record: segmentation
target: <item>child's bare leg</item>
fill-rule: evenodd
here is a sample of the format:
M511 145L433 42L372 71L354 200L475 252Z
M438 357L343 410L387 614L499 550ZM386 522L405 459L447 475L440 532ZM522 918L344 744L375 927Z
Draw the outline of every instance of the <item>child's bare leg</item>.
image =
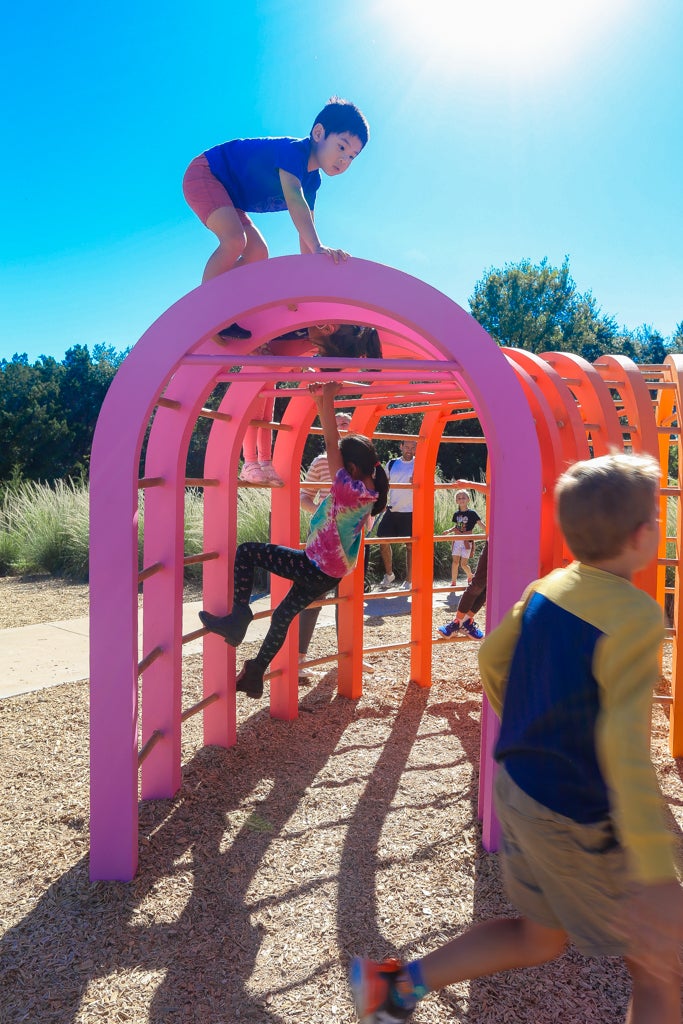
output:
M452 564L451 579L451 583L454 587L457 583L458 575L458 569L460 561L460 557L456 555L452 555Z
M465 557L461 557L460 562L461 567L465 574L469 583L472 579L473 574L469 564L469 556Z
M513 919L496 919L476 925L458 937L421 959L420 964L424 981L430 990L439 990L451 984L514 968L535 966L556 958L563 952L568 937L563 930L546 928L525 917Z
M626 1018L626 1024L679 1024L680 1020L681 980L680 971L672 970L667 977L654 976L640 965L627 958L626 963L632 978L632 994Z
M205 225L218 237L219 245L207 262L202 280L206 281L243 264L268 258L268 251L265 241L254 225L244 225L234 207L229 206L220 208L210 213Z

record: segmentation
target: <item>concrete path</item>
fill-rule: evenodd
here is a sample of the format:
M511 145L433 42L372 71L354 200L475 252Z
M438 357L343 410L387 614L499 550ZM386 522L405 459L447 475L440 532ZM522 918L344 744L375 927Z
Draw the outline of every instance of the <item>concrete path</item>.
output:
M0 699L34 691L64 683L87 679L89 675L89 619L83 618L40 624L0 631ZM369 616L378 616L408 614L411 599L407 594L379 595L365 601L365 613ZM201 625L197 617L202 602L184 604L183 621L183 634L191 633ZM268 624L268 619L260 619L249 626L248 641L264 637ZM434 606L442 612L455 607L455 595L438 594L434 596ZM334 606L324 606L321 611L317 627L334 625ZM201 653L203 639L199 638L183 646L183 656ZM253 602L252 608L255 612L269 608L269 596Z

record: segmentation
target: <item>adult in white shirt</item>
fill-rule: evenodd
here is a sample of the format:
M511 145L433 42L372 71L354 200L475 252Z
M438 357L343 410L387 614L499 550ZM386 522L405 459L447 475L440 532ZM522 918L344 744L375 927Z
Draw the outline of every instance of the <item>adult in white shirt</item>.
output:
M394 487L395 484L412 484L415 464L416 440L404 440L401 445L401 457L390 460L386 465L386 470L390 483L390 488L387 508L377 528L377 537L412 537L413 487ZM388 588L395 582L395 575L392 570L392 548L390 543L379 544L384 570L384 576L379 587ZM412 574L412 546L409 542L406 546L406 580L402 585L402 589L410 589Z

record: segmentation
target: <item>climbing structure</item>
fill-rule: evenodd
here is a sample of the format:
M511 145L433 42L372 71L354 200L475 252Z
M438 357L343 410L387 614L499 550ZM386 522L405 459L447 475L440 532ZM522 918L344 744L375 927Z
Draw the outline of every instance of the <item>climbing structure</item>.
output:
M181 648L204 630L182 635L183 572L188 561L203 562L204 604L217 613L229 609L232 567L237 531L238 465L243 435L263 395L287 395L287 405L275 429L274 466L286 485L272 492L271 541L291 546L300 544L299 490L302 452L316 414L306 385L323 377L343 383L337 404L353 406L352 430L373 436L379 419L408 405L422 416L416 455L410 636L403 645L409 652L409 678L422 687L431 684L435 464L447 423L476 416L487 451L489 488L487 518L490 541L487 628L492 628L530 580L568 558L552 519L552 487L566 464L616 446L652 451L662 462L662 504L679 497L668 485L671 451L678 452L681 366L675 356L663 367L640 369L627 360L606 356L593 366L567 353L536 356L517 350L501 350L465 311L424 283L386 267L357 260L338 267L322 256L273 259L212 280L183 298L150 327L121 366L103 406L94 441L91 472L91 877L129 880L137 870L137 799L172 797L181 785L181 723L194 713L203 714L204 743L230 746L237 741L235 706L235 650L210 633L204 639L204 697L194 708L183 705ZM269 355L254 353L267 339L317 322L360 323L379 329L385 358L366 360L314 360L304 341L275 342ZM339 589L338 685L341 695L356 699L362 687L363 559ZM298 678L296 625L270 668L271 715L291 720L298 712ZM674 676L677 633L679 512L670 558L663 538L659 561L638 582L663 603L673 593ZM483 701L480 800L484 843L495 846L496 826L491 803L492 751L498 721ZM189 558L184 553L184 499L187 485L204 489L204 551ZM203 477L188 481L185 470L190 439L200 419L210 420ZM253 338L225 347L214 342L215 332L235 320L249 327ZM289 583L272 577L272 604L279 603ZM680 741L673 681L672 748ZM139 494L145 502L141 560L138 529ZM142 587L142 637L138 638L138 591ZM148 441L142 470L140 456L145 435ZM520 534L532 540L519 546Z

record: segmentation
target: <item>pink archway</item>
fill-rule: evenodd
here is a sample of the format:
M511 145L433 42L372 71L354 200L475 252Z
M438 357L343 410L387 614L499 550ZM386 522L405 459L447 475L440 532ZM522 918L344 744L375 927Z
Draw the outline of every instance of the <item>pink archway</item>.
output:
M199 415L211 415L213 424L205 462L205 535L210 552L205 569L205 593L225 596L235 536L237 465L242 436L252 405L265 383L286 379L305 380L307 371L295 343L272 356L250 355L266 339L307 324L324 321L361 323L376 327L382 335L385 358L377 365L374 388L385 393L379 405L388 403L387 386L420 379L466 392L484 429L492 474L487 526L490 534L488 626L495 625L539 568L539 553L532 540L538 535L542 486L539 441L524 387L503 353L476 322L449 298L422 282L390 268L356 259L337 267L322 256L273 259L212 280L184 297L149 328L122 364L103 405L93 445L91 471L91 877L128 880L137 868L137 815L139 763L138 678L143 675L142 743L149 753L143 773L143 796L173 796L180 783L183 531L186 448ZM211 682L203 711L206 743L234 744L234 652L208 638L205 644L205 677ZM296 508L301 452L313 411L303 404L297 412L292 401L275 464L288 485L274 497L274 522L287 524ZM485 705L482 723L482 810L485 844L495 844L495 823L491 803L491 753L497 722ZM277 684L271 687L271 713L287 718L296 713L296 686L291 655L283 651ZM153 416L144 474L146 500L143 574L138 572L138 503L140 451ZM413 602L414 633L424 643L431 635L431 595L417 590ZM234 321L248 324L253 337L222 349L212 340L217 330ZM241 365L217 414L202 409L207 396L237 362ZM346 592L357 593L344 612L349 630L362 612L362 579L349 579ZM145 579L143 658L138 660L138 584ZM416 657L414 675L419 685L429 685L428 668ZM378 414L365 405L353 423L376 422ZM344 374L367 372L367 361L351 361ZM428 544L424 512L418 512L419 542ZM335 379L334 361L322 361L316 367ZM347 693L355 695L348 680L360 655L347 661ZM425 437L425 461L437 450Z

